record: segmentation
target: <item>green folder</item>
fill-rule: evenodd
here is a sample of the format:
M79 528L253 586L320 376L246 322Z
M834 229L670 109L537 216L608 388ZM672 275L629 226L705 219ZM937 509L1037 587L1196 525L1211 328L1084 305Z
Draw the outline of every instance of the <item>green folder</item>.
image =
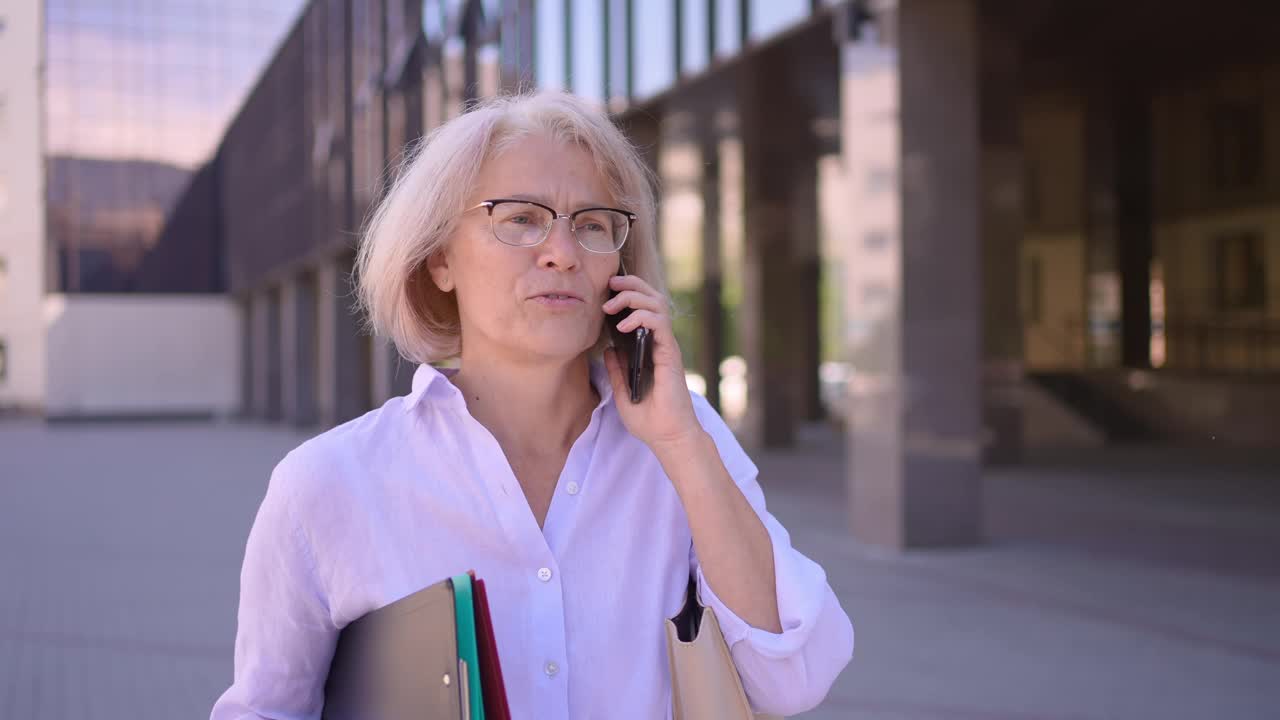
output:
M466 663L470 712L470 720L485 720L481 680L481 670L477 639L471 576L465 573L451 578L454 591L458 657Z

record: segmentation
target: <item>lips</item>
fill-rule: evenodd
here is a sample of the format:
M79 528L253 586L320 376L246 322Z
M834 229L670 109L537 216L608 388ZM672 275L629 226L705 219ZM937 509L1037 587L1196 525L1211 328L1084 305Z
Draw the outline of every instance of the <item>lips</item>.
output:
M582 301L583 299L580 295L566 290L556 290L537 294L532 297L539 298L544 298L556 301Z

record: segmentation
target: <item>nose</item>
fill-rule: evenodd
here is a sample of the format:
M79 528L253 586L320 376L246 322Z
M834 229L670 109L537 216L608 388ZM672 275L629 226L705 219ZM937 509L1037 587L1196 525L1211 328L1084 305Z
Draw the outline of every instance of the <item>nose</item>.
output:
M580 252L581 248L571 230L571 221L567 218L556 218L553 222L547 237L537 248L539 252L538 265L549 269L570 270L576 269L581 261Z

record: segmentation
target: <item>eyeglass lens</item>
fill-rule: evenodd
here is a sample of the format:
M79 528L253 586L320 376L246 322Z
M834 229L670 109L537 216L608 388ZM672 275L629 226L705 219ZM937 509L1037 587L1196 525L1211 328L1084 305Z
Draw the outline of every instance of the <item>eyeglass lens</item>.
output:
M491 222L495 236L503 243L519 246L531 246L539 244L549 232L555 219L554 215L546 209L533 204L517 202L501 202L492 208ZM625 241L629 227L627 215L617 211L598 209L578 213L573 216L573 231L578 242L587 249L597 252L611 252L619 249Z

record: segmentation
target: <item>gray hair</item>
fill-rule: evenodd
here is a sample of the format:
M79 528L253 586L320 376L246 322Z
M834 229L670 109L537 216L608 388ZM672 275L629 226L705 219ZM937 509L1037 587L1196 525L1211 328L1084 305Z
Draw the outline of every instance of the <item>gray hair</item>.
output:
M593 159L616 202L639 216L621 252L627 272L638 276L666 295L656 237L656 216L652 174L633 145L605 114L576 96L555 91L494 97L440 126L409 149L396 171L394 182L369 219L361 239L356 262L358 303L374 333L392 339L403 357L421 364L452 358L461 353L461 327L455 294L439 291L426 271L426 259L444 248L485 161L531 135L541 133L583 147ZM604 331L594 350L606 345Z

